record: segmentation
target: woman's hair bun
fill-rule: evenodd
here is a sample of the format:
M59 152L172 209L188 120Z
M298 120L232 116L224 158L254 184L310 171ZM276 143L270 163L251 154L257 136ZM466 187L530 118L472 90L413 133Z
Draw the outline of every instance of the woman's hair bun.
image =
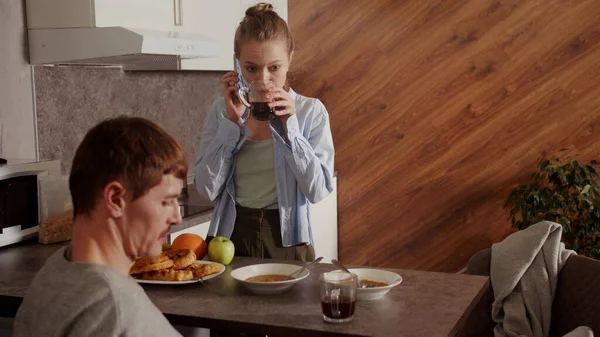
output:
M246 10L245 15L248 16L254 16L259 15L263 13L269 12L273 12L274 10L273 6L271 4L263 3L261 2L252 7L250 7Z

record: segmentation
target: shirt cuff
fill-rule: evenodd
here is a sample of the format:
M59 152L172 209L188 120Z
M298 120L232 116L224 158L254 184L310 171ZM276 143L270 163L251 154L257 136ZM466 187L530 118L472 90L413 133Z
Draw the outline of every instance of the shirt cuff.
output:
M272 120L271 127L277 141L285 144L287 148L291 149L291 145L296 137L301 134L300 131L298 120L296 115L292 115L287 119L286 124L286 128L284 128L281 122L278 118ZM285 130L287 127L287 135Z

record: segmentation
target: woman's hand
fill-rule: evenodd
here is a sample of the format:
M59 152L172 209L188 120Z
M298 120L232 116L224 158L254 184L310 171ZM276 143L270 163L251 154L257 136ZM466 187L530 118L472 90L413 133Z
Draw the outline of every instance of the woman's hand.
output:
M226 117L232 121L237 124L239 120L243 115L246 109L245 105L241 102L237 96L238 86L237 88L238 78L238 74L235 72L229 72L222 77L222 82L224 89L224 99L225 101L227 114Z
M274 113L280 120L285 129L287 120L290 116L294 115L296 111L295 107L295 103L291 97L288 92L281 88L275 87L270 91L268 98L274 100L268 105L272 108L274 108Z

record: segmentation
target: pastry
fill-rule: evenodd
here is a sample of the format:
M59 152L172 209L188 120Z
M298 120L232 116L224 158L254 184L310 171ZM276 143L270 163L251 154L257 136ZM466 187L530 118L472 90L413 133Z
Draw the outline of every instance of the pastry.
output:
M194 274L189 270L177 270L170 268L166 269L155 271L143 273L141 278L145 280L171 281L185 281L194 279Z
M173 269L178 270L183 269L189 266L196 261L196 256L194 252L188 249L178 249L180 250L175 250L163 252L162 254L172 260L173 260Z
M155 271L172 267L174 262L166 256L161 255L154 258L137 258L134 263L130 270L130 274L142 274L140 273Z
M196 278L202 278L220 271L220 266L216 264L210 263L204 264L194 263L185 269L187 269L191 270Z

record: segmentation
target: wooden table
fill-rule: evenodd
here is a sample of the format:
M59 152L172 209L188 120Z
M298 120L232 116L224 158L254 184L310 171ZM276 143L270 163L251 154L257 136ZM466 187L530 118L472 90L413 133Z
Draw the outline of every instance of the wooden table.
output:
M318 281L320 273L334 269L333 265L322 263L310 267L311 274L287 293L280 295L253 295L230 276L230 271L240 266L276 261L236 257L223 275L205 282L225 293L224 296L199 283L195 284L174 286L148 285L143 286L150 298L172 323L206 328L283 336L334 336L339 335L362 336L453 336L478 299L488 287L487 277L406 270L392 270L402 275L404 280L381 300L357 302L356 313L353 321L345 324L332 324L324 322L321 314ZM0 249L0 316L13 318L32 279L48 257L63 245L44 246L36 243L24 243Z

